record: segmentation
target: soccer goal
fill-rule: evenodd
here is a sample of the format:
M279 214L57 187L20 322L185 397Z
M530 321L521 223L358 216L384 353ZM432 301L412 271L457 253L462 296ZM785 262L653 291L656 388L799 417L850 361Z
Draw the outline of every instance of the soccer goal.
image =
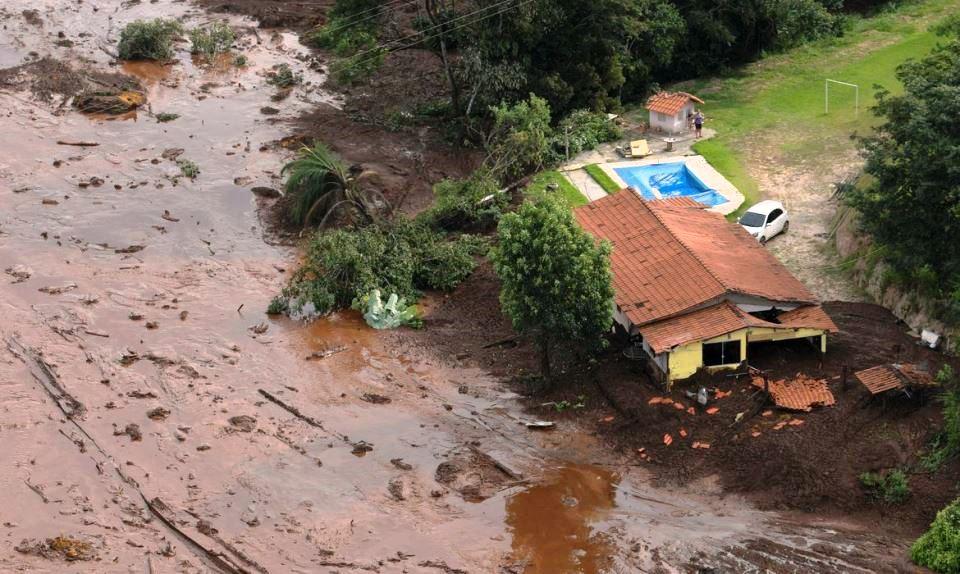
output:
M829 114L830 92L831 83L833 84L847 88L853 88L855 96L855 117L858 116L859 110L859 85L831 79L825 79L825 114Z

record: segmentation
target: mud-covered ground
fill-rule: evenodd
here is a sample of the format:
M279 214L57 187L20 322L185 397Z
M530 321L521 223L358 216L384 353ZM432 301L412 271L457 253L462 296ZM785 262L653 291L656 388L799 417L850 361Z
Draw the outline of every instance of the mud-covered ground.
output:
M496 282L486 265L457 293L429 301L426 330L375 335L351 314L338 315L308 326L268 318L263 311L296 260L296 249L267 234L260 220L280 185L279 169L302 139L320 136L352 162L377 165L392 196L414 210L428 202L433 181L469 170L475 157L445 148L436 130L415 126L391 132L379 119L387 109L366 114L359 94L334 95L325 88L325 61L302 46L294 33L322 2L203 2L208 7L225 8L249 65L237 68L230 58L195 62L181 43L174 63L114 63L113 49L123 24L140 18L177 17L189 28L223 16L186 2L40 0L29 4L0 0L0 134L0 309L0 436L6 452L0 474L0 571L50 572L585 572L694 571L709 564L726 571L871 571L898 563L905 543L848 524L759 510L704 471L682 483L664 481L629 449L589 433L615 412L591 390L586 410L563 413L554 431L532 432L522 422L552 413L523 410L530 404L501 383L533 360L528 344L514 340L496 305ZM146 102L122 116L82 114L72 104L84 88L118 76ZM266 75L281 62L303 74L304 83L285 95L266 83ZM177 160L195 163L200 174L187 178ZM397 67L429 65L422 55ZM266 26L243 17L249 8ZM180 115L159 123L160 113Z

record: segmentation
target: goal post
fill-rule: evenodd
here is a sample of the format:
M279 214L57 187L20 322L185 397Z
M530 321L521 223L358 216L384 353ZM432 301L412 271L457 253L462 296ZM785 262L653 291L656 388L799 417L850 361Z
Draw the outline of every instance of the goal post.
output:
M836 84L842 86L854 88L855 94L855 117L857 117L859 113L859 85L851 83L830 79L825 79L825 114L829 114L829 104L830 84Z

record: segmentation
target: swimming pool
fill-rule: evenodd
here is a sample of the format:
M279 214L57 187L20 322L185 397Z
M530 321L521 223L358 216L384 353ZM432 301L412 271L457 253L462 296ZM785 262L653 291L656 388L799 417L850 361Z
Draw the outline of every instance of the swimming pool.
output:
M639 191L644 199L658 199L682 196L689 197L700 203L711 207L726 203L728 199L706 185L682 162L667 163L639 166L613 168L617 175L629 186Z

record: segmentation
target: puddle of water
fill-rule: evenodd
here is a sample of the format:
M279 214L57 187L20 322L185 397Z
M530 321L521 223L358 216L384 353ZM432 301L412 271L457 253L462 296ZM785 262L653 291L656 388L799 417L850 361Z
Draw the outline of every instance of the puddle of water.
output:
M616 493L620 477L612 471L592 466L570 465L548 475L544 481L510 497L506 504L506 524L512 530L514 558L528 562L524 574L557 574L572 573L595 574L603 572L614 550L610 538L595 528L616 505Z

